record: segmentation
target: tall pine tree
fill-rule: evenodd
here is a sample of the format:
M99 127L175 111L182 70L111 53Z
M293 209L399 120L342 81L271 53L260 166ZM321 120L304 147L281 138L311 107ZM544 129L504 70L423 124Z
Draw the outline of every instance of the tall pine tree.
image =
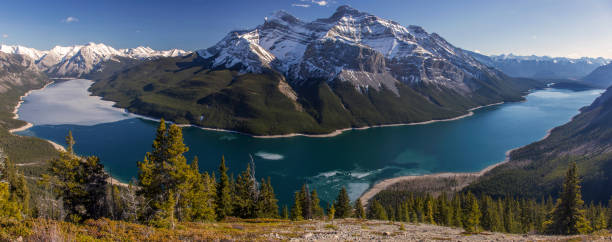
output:
M585 217L585 212L583 207L584 203L581 197L580 182L576 163L572 162L567 171L562 191L555 207L552 212L552 221L550 221L546 231L552 234L563 234L567 235L572 234L583 234L588 232L592 229Z
M221 220L228 216L232 214L232 202L230 182L229 178L227 173L228 169L225 164L225 160L223 156L219 168L219 180L216 187L217 196L216 197L216 211L217 219Z
M355 201L354 206L355 204L354 209L355 210L354 217L360 219L365 219L365 211L360 199L361 198L359 198Z
M294 197L294 203L291 209L291 219L295 221L299 221L303 220L301 204L301 200L302 200L299 192L295 192Z
M348 195L348 193L345 187L344 188L343 186L338 195L335 204L335 218L347 218L352 216L352 207L350 203L350 199Z

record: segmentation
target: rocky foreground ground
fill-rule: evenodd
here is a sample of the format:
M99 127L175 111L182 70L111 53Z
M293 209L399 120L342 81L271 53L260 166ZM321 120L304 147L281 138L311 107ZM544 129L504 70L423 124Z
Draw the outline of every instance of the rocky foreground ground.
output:
M463 229L445 227L432 225L420 224L401 223L397 222L393 223L382 221L362 221L351 219L345 220L335 220L333 223L328 221L310 221L302 223L291 231L287 228L263 235L263 237L273 240L308 241L612 241L612 235L607 231L593 235L567 236L552 236L529 234L523 235L483 232L484 233L468 235L464 233Z
M173 241L323 241L612 241L612 234L608 231L600 231L595 234L575 236L550 236L530 234L525 235L494 233L485 232L478 234L465 234L462 229L430 225L368 220L344 219L329 221L316 220L295 222L275 219L237 219L229 218L223 222L203 223L187 222L179 223L173 228L156 228L145 225L106 219L88 220L81 224L41 219L29 220L20 225L7 222L0 224L0 241Z

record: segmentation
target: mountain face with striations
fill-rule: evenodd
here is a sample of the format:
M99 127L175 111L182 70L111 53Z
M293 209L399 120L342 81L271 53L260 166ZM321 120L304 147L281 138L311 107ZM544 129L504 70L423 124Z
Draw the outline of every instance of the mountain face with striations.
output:
M378 17L346 6L340 6L331 17L305 22L283 11L279 11L266 18L262 24L252 29L232 32L212 47L200 50L188 56L152 60L100 79L91 89L95 94L114 101L133 112L208 127L236 130L253 134L328 133L337 129L372 125L414 122L454 117L467 113L470 108L503 101L518 101L531 88L538 87L542 84L531 80L511 78L497 70L486 66L461 49L454 46L435 33L429 33L417 26L403 26L396 22Z
M0 93L3 93L15 87L30 86L39 85L44 82L45 75L41 73L34 60L26 56L14 54L7 54L0 51Z
M416 26L405 27L396 22L378 17L346 6L341 6L331 17L310 22L304 22L283 11L279 11L266 18L264 24L250 30L231 32L216 45L207 49L198 51L200 56L211 61L211 68L234 68L243 72L260 73L265 69L273 69L280 72L293 82L300 83L315 79L330 82L334 80L351 83L355 88L364 91L370 88L377 90L384 88L398 94L397 84L415 85L422 84L445 87L466 96L480 87L474 80L493 78L501 79L502 74L483 65L461 49L455 47L436 34L430 34L420 27Z
M57 46L49 50L42 51L31 48L20 46L14 46L0 45L0 52L23 55L32 59L41 70L46 72L49 76L64 77L79 77L97 71L101 71L103 64L110 62L114 62L118 63L124 60L145 60L162 57L168 57L181 56L189 53L182 50L175 49L164 51L157 51L147 47L139 47L131 49L120 49L118 50L104 44L88 43L90 44L71 46L67 47Z
M519 56L511 54L497 55L488 56L473 52L466 51L476 59L485 65L496 68L508 75L515 77L520 77L544 79L568 79L577 80L587 75L599 67L611 63L610 59L600 58L591 58L587 57L579 58L551 57L545 56Z
M467 188L473 192L499 196L506 195L539 199L550 195L556 197L561 192L563 177L569 163L573 161L577 163L582 183L582 196L587 201L601 202L606 203L612 195L612 87L611 87L589 106L581 109L581 113L576 116L567 124L554 128L546 138L511 152L509 162L496 168L489 172L479 181Z

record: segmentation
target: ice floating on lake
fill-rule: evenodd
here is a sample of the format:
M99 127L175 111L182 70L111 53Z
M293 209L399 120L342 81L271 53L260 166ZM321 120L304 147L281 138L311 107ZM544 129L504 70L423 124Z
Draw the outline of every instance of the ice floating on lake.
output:
M260 152L255 153L255 155L263 159L270 160L280 160L284 159L284 156L280 154L277 154L260 151Z
M88 89L93 83L91 80L77 79L67 81L55 83L42 90L32 91L28 96L24 98L24 102L18 111L20 119L27 121L36 125L54 125L63 124L84 125L89 126L104 123L108 123L136 117L119 108L113 107L114 102L102 100L99 96L90 96Z

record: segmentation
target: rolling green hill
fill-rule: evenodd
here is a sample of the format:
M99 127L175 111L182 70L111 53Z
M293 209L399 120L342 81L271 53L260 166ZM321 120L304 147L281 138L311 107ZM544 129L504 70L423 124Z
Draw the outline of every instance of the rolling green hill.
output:
M507 195L538 198L549 195L556 196L561 188L561 181L568 163L576 160L583 180L583 196L587 201L606 202L612 195L612 89L610 88L591 105L582 109L580 114L576 116L568 123L552 130L549 136L545 139L516 150L510 154L510 162L499 167L486 174L481 180L471 185L466 189L478 193L484 193L499 196Z

